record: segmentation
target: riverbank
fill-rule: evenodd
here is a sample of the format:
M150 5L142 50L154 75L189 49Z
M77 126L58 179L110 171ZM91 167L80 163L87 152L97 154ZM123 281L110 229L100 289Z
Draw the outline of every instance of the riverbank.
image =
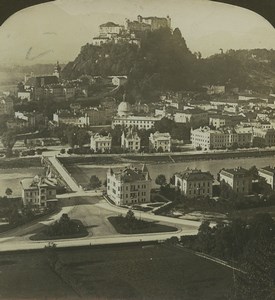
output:
M220 160L224 159L245 158L253 157L257 158L262 157L275 156L275 149L264 149L258 150L253 149L253 150L220 151L204 152L196 152L192 153L188 152L182 153L169 153L147 154L119 154L121 155L113 154L104 154L82 155L63 156L58 157L61 163L66 165L90 163L96 165L128 163L173 163L193 161L204 160Z
M41 157L21 157L17 158L1 158L0 161L0 169L13 169L28 168L41 167Z

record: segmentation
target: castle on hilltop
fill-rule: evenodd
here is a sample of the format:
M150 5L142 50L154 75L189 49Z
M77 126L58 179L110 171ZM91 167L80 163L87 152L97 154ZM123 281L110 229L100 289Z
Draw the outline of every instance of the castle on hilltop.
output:
M158 17L143 17L139 15L136 20L130 21L129 19L125 19L124 25L117 24L113 22L109 22L99 25L99 36L93 38L92 43L94 45L99 46L106 43L112 42L116 43L121 42L126 42L140 46L140 38L143 33L147 31L152 31L156 30L160 28L171 28L171 19L168 15L166 18Z

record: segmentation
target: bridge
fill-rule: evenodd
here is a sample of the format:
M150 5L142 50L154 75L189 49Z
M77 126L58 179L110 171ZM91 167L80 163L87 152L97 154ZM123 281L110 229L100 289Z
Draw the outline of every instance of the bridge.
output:
M80 186L78 184L75 180L71 175L55 156L46 156L48 157L43 156L42 159L42 163L46 166L50 167L50 168L69 189L70 191L75 192L82 192L83 190L84 189Z

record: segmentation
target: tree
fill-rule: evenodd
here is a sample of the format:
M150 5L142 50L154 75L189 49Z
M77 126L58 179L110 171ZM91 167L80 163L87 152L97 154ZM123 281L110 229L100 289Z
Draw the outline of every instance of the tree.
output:
M128 211L125 217L128 221L131 221L135 219L135 216L133 211L132 210L128 210Z
M100 187L102 183L101 182L97 176L96 175L92 175L90 179L90 183L89 184L90 188L95 189Z
M89 135L87 131L83 129L80 129L76 134L77 143L79 147L81 147L85 144L89 143Z
M8 187L5 192L5 193L7 196L11 196L13 192L12 189Z
M243 262L241 265L241 269L245 272L236 272L236 276L234 288L235 289L232 291L233 299L240 300L275 299L275 286L274 275L275 266L274 247L273 243L269 240L251 240L247 245L244 252L243 257Z
M12 150L13 147L16 142L16 135L14 131L9 130L5 132L4 132L2 136L2 139L1 140L4 147L8 150Z
M68 128L66 131L67 139L68 137L68 142L71 148L74 148L77 143L77 138L76 133L73 128Z
M156 184L162 186L166 185L167 181L165 176L164 174L160 174L156 177L155 182Z
M159 121L155 122L155 130L160 132L163 133L167 132L171 133L173 128L174 128L175 124L176 123L172 120L165 117L163 118Z

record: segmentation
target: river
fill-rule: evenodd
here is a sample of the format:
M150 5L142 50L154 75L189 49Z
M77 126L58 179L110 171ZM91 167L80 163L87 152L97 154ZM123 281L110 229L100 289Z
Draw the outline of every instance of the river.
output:
M153 186L155 186L154 182L157 175L161 174L165 174L167 181L171 177L177 172L184 171L187 167L200 169L203 171L209 171L216 178L218 172L223 168L233 168L241 166L245 168L249 168L254 165L259 168L264 167L269 165L271 166L275 165L275 156L270 156L268 157L251 158L212 160L201 160L178 163L152 164L147 164L148 169L153 182ZM93 175L97 175L103 183L106 178L106 173L110 165L93 165L75 164L67 167L68 170L80 185L84 186L88 184L90 176ZM112 165L112 169L119 170L130 164L126 164L115 165L117 164ZM141 166L141 164L133 164L136 166Z
M147 165L153 184L153 188L155 185L154 180L158 174L164 174L168 180L175 173L185 170L187 167L200 169L204 171L210 171L215 177L221 168L232 168L240 166L247 168L249 168L254 165L258 167L271 166L275 165L275 156L271 156L267 157L234 159L212 160L202 160L178 163L158 164L149 164ZM13 196L21 196L21 190L20 181L24 178L31 178L38 174L43 174L43 167L34 168L8 169L0 169L0 196L3 196L7 187L10 187L13 191ZM77 164L66 167L68 170L80 185L84 186L88 184L91 175L97 175L103 183L106 178L106 173L110 165L92 165ZM130 164L115 164L111 167L117 170L121 169ZM133 164L136 166L141 166L141 164Z

